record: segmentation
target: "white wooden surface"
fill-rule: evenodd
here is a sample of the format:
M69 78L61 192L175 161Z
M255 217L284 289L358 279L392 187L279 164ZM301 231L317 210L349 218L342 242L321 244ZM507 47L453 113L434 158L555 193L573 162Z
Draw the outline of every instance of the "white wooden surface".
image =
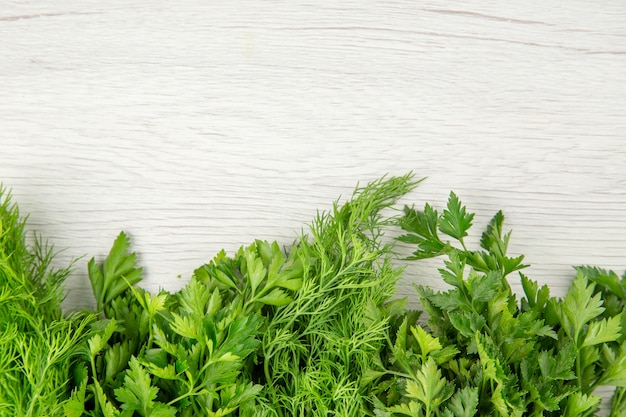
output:
M85 268L88 257L103 258L120 229L129 232L146 272L144 287L176 289L185 283L194 268L209 260L222 247L231 252L256 238L276 239L287 245L315 213L358 184L389 174L412 172L429 178L407 202L443 204L450 190L455 190L477 217L477 230L500 208L514 231L511 251L526 254L531 276L562 293L572 277L571 265L592 264L622 271L626 266L626 4L623 0L554 2L436 1L202 1L198 0L18 1L0 0L0 179L30 218L30 225L63 249L59 263L85 254L68 286L70 307L92 305ZM434 270L420 265L410 267L398 293L412 295L411 281L439 285Z

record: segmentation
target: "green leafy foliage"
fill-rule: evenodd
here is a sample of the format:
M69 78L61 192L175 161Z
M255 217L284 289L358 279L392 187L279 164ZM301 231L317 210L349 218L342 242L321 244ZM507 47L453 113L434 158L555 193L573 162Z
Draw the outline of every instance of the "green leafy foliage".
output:
M6 196L0 205L0 415L93 417L246 416L375 416L380 417L597 416L602 400L595 392L601 386L615 386L610 417L626 417L626 275L588 266L578 266L571 286L563 298L552 297L548 285L541 286L522 273L524 257L507 254L511 232L504 232L504 215L498 211L482 234L478 250L465 244L475 217L453 192L441 213L428 203L422 211L407 206L399 217L388 217L394 205L420 183L409 176L382 178L357 189L344 203L335 202L329 211L319 213L306 230L288 247L258 239L230 255L221 250L210 262L197 268L186 286L176 292L148 292L140 287L142 272L127 235L121 232L104 261L89 260L88 269L97 311L67 314L62 311L63 283L71 268L55 270L51 267L53 252L38 240L29 248L24 238L24 221ZM415 286L423 310L407 310L407 299L394 299L394 291L404 269L396 263L398 251L394 240L385 238L385 229L399 225L405 232L398 240L415 247L407 261L444 256L439 273L447 288L438 292L426 286ZM523 294L514 294L507 279L518 271Z
M408 176L378 181L356 190L350 201L342 205L335 203L331 212L319 214L310 227L309 234L302 237L292 249L302 264L301 276L302 283L292 301L268 311L267 323L262 340L263 377L268 413L281 416L304 415L325 415L360 416L370 408L371 392L382 370L380 353L386 346L385 335L389 326L389 302L402 270L392 264L392 246L382 243L382 229L385 221L380 212L393 204L416 185Z
M123 386L115 390L115 395L118 401L122 403L123 415L131 416L135 410L143 417L156 416L163 417L176 415L176 409L165 404L155 401L159 390L157 387L152 386L150 375L139 363L134 356L129 363L130 368L125 374Z
M206 275L198 274L179 293L171 294L163 291L157 294L151 294L135 286L129 286L113 300L106 309L110 320L103 333L90 338L90 359L93 378L90 386L96 397L90 412L94 415L105 414L108 407L114 415L168 416L173 415L226 415L242 406L249 404L254 397L247 394L258 390L242 373L244 362L256 349L260 342L255 338L263 318L257 313L246 314L242 308L242 299L234 300L241 295L234 292L230 303L225 304L223 299L231 289L217 280L209 281ZM119 260L135 259L133 255L124 252L127 248L125 240L117 238L112 251ZM231 261L219 256L218 263ZM107 262L101 267L106 277ZM133 262L128 265L131 270L137 270ZM119 251L116 245L123 245L124 250ZM124 280L120 274L116 279Z
M462 242L463 238L468 235L467 231L471 228L474 215L473 213L467 213L465 208L457 197L455 193L451 192L449 197L447 210L445 209L438 223L439 229L442 233L450 236Z
M478 415L525 416L595 415L601 398L592 394L601 385L616 385L611 416L622 416L625 409L623 376L626 372L624 357L624 304L626 292L623 279L612 272L590 267L579 267L571 287L563 299L551 298L548 286L540 286L520 272L524 298L518 300L505 277L525 267L522 256L507 256L510 233L503 233L504 215L498 211L481 237L479 250L468 250L463 240L471 226L472 217L453 192L441 216L428 204L421 211L407 207L398 223L406 233L399 238L403 242L417 245L417 249L408 259L418 260L444 255L447 259L439 272L444 282L450 286L449 290L437 292L423 286L416 287L423 307L428 314L429 329L441 346L453 346L459 355L439 364L442 378L455 384L457 393L465 390L470 412L477 411ZM411 361L406 358L417 354L411 349L399 350L396 343L391 362L393 368L406 372L412 377L427 363L425 357ZM466 415L459 408L459 398L453 402L439 404L434 410L435 415ZM399 389L400 396L388 389L388 395L406 405L412 397ZM413 365L415 371L406 370L406 363ZM391 410L397 410L397 406L390 401ZM411 345L403 340L402 347Z
M97 307L99 311L107 311L112 300L124 293L129 286L138 283L141 278L141 268L135 267L136 257L133 253L129 254L130 240L123 231L118 236L107 258L102 266L97 265L93 257L88 264L89 277L92 285L93 293L96 299Z
M211 262L198 268L188 284L180 292L151 294L138 287L141 277L125 233L116 239L108 257L102 264L90 260L89 273L98 308L107 320L102 331L89 340L91 378L86 390L92 394L85 413L89 415L190 415L326 415L330 413L359 416L371 406L373 388L381 373L380 353L386 346L386 330L390 325L391 312L403 311L399 304L390 300L402 269L392 265L392 244L382 242L382 228L387 222L380 213L417 185L410 176L382 179L357 189L351 199L342 205L334 203L332 211L318 214L308 233L303 235L287 250L276 243L258 240L229 256L222 250Z
M63 283L71 272L71 267L56 269L52 266L54 255L53 248L46 245L39 237L35 237L34 246L27 244L25 228L26 220L20 216L18 207L11 202L11 196L0 187L0 415L28 416L64 416L66 407L73 414L78 394L71 394L68 382L77 359L91 332L89 326L95 319L94 315L78 313L67 314L62 311Z

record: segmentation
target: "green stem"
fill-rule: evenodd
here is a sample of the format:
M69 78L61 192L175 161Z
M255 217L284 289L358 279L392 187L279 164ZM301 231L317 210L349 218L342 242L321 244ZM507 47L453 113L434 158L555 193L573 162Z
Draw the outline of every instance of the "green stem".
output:
M581 357L580 350L578 350L575 363L576 368L576 372L578 387L581 392L586 393L583 389L582 375L581 364Z
M25 415L27 417L33 415L34 407L37 402L38 402L39 390L32 396L29 407Z
M203 394L203 392L202 391L196 392L193 391L193 386L191 390L168 402L167 405L172 406L178 402L185 398Z
M100 386L98 374L96 368L95 360L93 356L90 356L90 363L92 371L93 384L99 386L101 390L103 395L106 397L106 392L105 394L104 389ZM100 398L99 397L96 393L97 392L94 387L94 400L96 404L96 409L100 409L101 411L105 408L106 404L100 402Z
M612 399L612 404L611 413L608 417L622 417L623 411L626 407L626 388L622 387L616 387L615 392Z

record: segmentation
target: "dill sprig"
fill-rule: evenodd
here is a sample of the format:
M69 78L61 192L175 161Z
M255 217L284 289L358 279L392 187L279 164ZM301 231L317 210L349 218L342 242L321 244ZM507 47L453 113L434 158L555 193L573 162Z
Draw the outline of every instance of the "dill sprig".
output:
M384 178L356 189L351 199L341 205L335 201L331 211L318 213L310 228L293 248L304 265L303 282L293 301L272 311L268 318L261 345L263 361L263 379L265 399L270 415L291 416L295 415L318 416L334 415L349 416L362 416L365 410L371 407L373 392L372 370L380 370L380 355L386 344L385 336L390 325L385 306L393 295L402 270L392 264L392 244L383 242L384 228L387 222L380 212L392 206L418 184L410 175L402 177Z
M28 416L64 416L64 402L70 397L72 367L83 344L90 333L89 325L94 319L92 315L79 313L65 314L61 307L64 295L63 283L71 272L71 267L56 269L52 266L54 251L37 235L32 246L28 245L26 238L26 219L20 215L18 207L11 202L11 194L0 187L0 415Z

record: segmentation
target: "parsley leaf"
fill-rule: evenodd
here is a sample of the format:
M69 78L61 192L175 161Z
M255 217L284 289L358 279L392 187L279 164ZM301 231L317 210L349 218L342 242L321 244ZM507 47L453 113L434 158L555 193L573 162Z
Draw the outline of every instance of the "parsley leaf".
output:
M467 213L466 208L462 204L454 192L451 192L448 200L447 207L443 212L443 214L439 222L439 230L443 233L448 235L462 242L464 237L468 235L467 231L471 228L474 215L474 213Z

